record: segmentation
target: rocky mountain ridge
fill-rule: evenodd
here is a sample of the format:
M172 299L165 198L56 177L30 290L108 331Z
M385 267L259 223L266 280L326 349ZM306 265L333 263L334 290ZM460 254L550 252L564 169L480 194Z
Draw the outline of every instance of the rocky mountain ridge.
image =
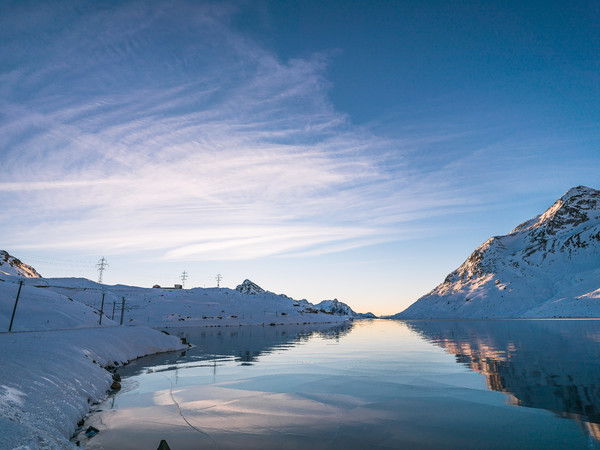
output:
M3 250L0 250L0 273L7 275L20 276L30 278L41 278L41 275L32 267L22 262L18 259L12 256L7 252Z
M359 314L352 310L350 306L336 299L332 300L324 300L319 303L314 305L306 300L294 300L294 301L297 306L301 306L307 309L333 315L354 317L375 318L375 316L371 313L363 314ZM269 294L283 297L287 299L293 300L289 297L283 294L278 295L265 290L250 280L246 279L243 283L237 286L234 290L246 295L258 295Z
M325 312L330 314L339 315L345 315L355 317L359 315L348 305L336 299L332 300L324 300L314 306L320 311Z
M521 224L507 235L492 237L478 247L460 267L448 275L443 283L421 298L407 309L392 318L501 318L524 317L600 317L600 191L582 185L571 189L543 213Z
M252 295L263 294L267 292L259 286L251 281L247 279L243 281L243 283L237 286L235 290L243 294Z

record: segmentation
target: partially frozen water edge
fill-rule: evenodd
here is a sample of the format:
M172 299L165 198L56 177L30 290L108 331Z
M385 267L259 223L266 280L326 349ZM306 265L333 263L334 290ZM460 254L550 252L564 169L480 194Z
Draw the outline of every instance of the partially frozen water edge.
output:
M342 325L253 326L234 328L192 328L169 330L195 345L189 351L149 356L133 362L119 371L123 379L123 391L100 405L101 412L93 414L85 423L101 430L94 438L77 437L87 449L125 449L156 448L162 438L175 450L207 448L600 448L600 321L589 320L499 321L397 321L371 320Z

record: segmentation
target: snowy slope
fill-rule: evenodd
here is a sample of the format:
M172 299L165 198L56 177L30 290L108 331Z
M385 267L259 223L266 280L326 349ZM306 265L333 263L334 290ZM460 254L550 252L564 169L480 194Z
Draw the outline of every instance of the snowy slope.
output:
M392 317L402 319L433 318L518 318L571 317L600 317L600 191L582 186L571 189L542 214L520 225L507 235L492 237L475 250L459 268L447 276L444 282L404 311Z
M99 315L95 310L81 302L48 288L48 281L37 277L37 271L9 256L4 261L0 280L0 449L47 449L76 448L69 441L79 420L89 411L90 404L104 398L112 382L111 375L103 367L116 362L120 364L146 354L185 348L177 338L146 327L120 327L114 322L105 318L102 327L98 327ZM79 290L87 291L91 282L78 281ZM15 311L12 332L7 333ZM14 305L20 289L16 311Z
M33 279L24 279L13 320L12 331L32 331L66 329L94 326L99 323L99 315L95 310L82 303L43 287L46 283L44 279L37 278ZM0 275L0 332L8 331L19 288L20 277ZM106 320L103 325L114 325L114 321Z
M345 304L338 302L338 308L334 314L324 306L323 310L305 300L295 300L287 296L266 291L247 279L235 289L221 288L168 289L158 288L147 288L119 285L113 286L101 285L89 280L73 278L38 279L39 285L52 292L66 297L99 311L104 294L104 315L112 319L114 307L114 321L120 323L124 300L123 324L158 327L268 325L273 324L338 322L355 318L356 314Z

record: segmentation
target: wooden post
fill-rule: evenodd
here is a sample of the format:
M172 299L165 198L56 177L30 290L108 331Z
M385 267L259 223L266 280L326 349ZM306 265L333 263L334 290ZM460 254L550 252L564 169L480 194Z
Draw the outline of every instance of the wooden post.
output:
M102 294L102 299L101 304L100 315L99 324L100 326L102 322L103 310L105 295L104 291Z
M122 308L121 312L120 325L123 325L124 313L125 302L125 298L123 296L122 299Z
M18 302L21 290L23 284L23 280L20 280L17 294L14 306L8 331L11 332L12 327L15 314L17 307Z
M111 320L114 320L114 316L115 312L116 301L114 301L113 304L113 308L112 313Z

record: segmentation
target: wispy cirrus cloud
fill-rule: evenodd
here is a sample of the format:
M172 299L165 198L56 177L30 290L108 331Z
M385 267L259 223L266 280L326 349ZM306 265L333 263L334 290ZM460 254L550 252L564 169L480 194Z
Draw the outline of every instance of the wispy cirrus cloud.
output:
M45 7L32 19L15 11L0 54L4 58L0 73L0 136L2 176L0 183L0 204L8 218L3 225L6 244L14 248L72 248L93 252L152 251L170 259L243 259L277 255L306 255L347 249L402 238L405 232L396 225L443 212L445 208L468 204L473 200L434 175L411 170L403 157L411 142L378 137L365 128L355 127L327 101L328 84L323 75L328 59L321 55L284 62L236 32L228 21L236 8L174 1L155 9L144 2L128 2L105 8L90 2L77 9L64 2L55 12ZM28 22L34 21L38 27L33 31ZM2 26L11 20L4 15Z

